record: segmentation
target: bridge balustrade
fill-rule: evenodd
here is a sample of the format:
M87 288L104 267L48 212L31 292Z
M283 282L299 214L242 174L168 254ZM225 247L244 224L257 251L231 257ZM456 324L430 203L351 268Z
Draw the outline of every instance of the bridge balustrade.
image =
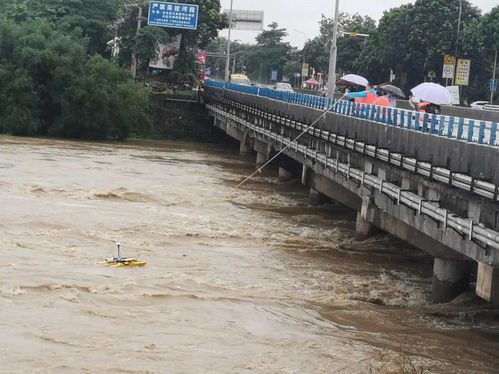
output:
M343 100L339 100L294 92L285 92L251 86L239 85L211 80L206 80L205 86L230 90L243 93L313 108L346 116L382 123L387 125L430 134L437 136L451 138L458 140L494 146L498 145L497 138L497 122L481 121L460 117L431 114L395 108L373 105L360 104Z

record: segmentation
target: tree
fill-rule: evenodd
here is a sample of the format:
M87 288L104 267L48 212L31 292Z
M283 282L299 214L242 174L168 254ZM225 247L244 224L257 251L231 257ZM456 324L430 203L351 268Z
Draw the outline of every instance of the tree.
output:
M374 47L379 51L379 57L382 64L393 69L398 76L405 75L407 78L405 83L411 87L425 80L426 74L430 71L441 72L443 55L453 53L455 47L459 8L459 0L417 0L414 5L411 4L392 9L384 14L379 23L377 43ZM480 17L480 11L466 0L462 0L462 26L460 40L466 26Z
M495 51L499 49L499 5L479 19L475 20L466 26L463 32L462 50L465 56L472 59L472 67L470 81L470 86L463 88L464 94L472 100L483 100L489 97L490 94L487 82L492 78L493 72Z
M74 32L75 29L81 30L81 34L89 39L87 46L89 53L97 53L104 54L106 50L106 42L112 38L112 33L108 26L116 19L118 5L124 0L73 0L69 1L65 0L10 0L3 2L0 6L0 10L7 18L12 19L17 22L25 21L31 18L41 18L53 24L58 29L67 32Z
M286 29L278 27L278 24L274 22L268 25L269 29L261 32L256 38L257 44L248 48L245 54L245 58L247 65L249 75L255 80L270 81L271 70L277 70L280 77L282 76L284 66L289 62L292 48L288 42L284 42L283 39L287 34Z
M149 54L141 54L142 65L142 71L146 68L153 52L149 45L171 39L178 34L182 34L182 41L180 51L180 59L185 64L189 64L189 66L177 64L177 69L191 72L196 69L195 62L196 62L195 53L199 48L203 48L212 40L218 36L218 30L222 29L228 26L228 21L226 16L220 12L220 0L172 0L171 2L194 4L199 5L198 26L197 30L186 30L146 26L142 29L151 28L157 31L147 31L145 35L141 35L143 31L140 32L139 37L136 36L137 30L137 23L139 4L141 4L143 16L148 13L148 4L142 1L135 0L125 1L120 10L121 14L120 21L117 25L118 33L121 38L121 42L122 50L120 60L123 65L127 65L131 61L132 50L141 51L149 51Z
M365 37L343 37L343 32L354 32L372 35L376 28L376 24L374 20L367 16L362 16L358 14L351 15L340 11L338 25L338 34L337 45L338 49L337 60L338 73L359 73L363 68L358 66L358 61L366 43ZM305 56L305 60L318 72L324 73L328 71L330 52L334 23L334 19L325 17L323 14L320 23L320 36L316 37L305 44L303 52Z
M29 18L25 21L17 23L0 18L0 110L0 131L17 135L45 135L99 139L125 139L131 131L143 133L150 122L148 112L150 95L148 91L134 85L130 72L122 69L100 56L89 57L86 53L87 47L87 39L83 38L76 32L68 34L59 30L51 23L39 18Z

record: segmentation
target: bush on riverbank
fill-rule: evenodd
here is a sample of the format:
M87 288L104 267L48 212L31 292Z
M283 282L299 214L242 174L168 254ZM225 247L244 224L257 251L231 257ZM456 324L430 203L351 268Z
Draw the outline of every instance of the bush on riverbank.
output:
M217 141L211 130L210 121L206 109L198 103L177 101L169 101L170 95L160 94L155 94L153 107L154 111L153 137L159 139L210 142Z
M150 133L151 123L149 107L150 101L150 90L134 83L130 72L99 56L90 56L86 54L88 39L82 37L78 28L69 34L57 30L54 25L41 19L32 19L19 23L0 18L0 132L15 135L34 136L39 135L91 139L124 139L131 135L145 136Z

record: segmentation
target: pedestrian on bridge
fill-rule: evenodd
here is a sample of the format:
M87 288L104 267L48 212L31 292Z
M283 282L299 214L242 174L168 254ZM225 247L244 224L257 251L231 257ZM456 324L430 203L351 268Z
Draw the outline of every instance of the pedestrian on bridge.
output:
M351 92L347 94L347 97L355 99L355 103L359 103L371 105L375 103L378 97L377 91L369 84L367 84L366 89L366 90L358 92Z

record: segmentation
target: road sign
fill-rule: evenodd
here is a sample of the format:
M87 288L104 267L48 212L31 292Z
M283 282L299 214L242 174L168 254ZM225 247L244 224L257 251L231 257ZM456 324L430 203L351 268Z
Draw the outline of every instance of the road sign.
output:
M271 81L277 81L277 74L278 74L277 70L272 70L271 73Z
M188 29L193 30L197 29L198 15L198 5L153 1L151 1L149 5L148 25L155 26L173 28Z
M453 79L454 77L455 56L446 55L444 56L443 67L442 78L447 79Z
M263 11L249 10L240 10L232 9L232 20L231 29L247 30L254 31L259 31L263 30L264 13ZM229 18L230 11L228 10L224 10L224 12Z
M496 92L497 90L497 86L498 80L496 79L491 79L489 82L490 93L491 92Z
M452 79L454 75L454 65L443 65L443 69L442 78L447 79Z
M444 58L444 65L454 65L455 63L455 57L450 55L445 55Z
M460 103L460 97L459 90L459 86L448 86L446 87L449 92L451 96L451 104L455 105L459 105Z
M469 80L471 64L471 60L467 59L458 59L457 61L455 83L457 85L467 86L469 84Z
M302 68L302 77L308 77L309 73L309 64L307 63L303 63Z

